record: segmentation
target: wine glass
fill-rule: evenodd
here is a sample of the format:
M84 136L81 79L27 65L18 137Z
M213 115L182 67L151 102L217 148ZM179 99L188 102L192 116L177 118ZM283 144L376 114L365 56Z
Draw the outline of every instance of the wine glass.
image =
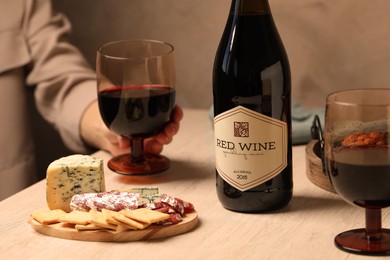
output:
M390 89L357 89L337 92L329 95L327 99L325 127L325 156L326 168L332 184L335 190L343 199L351 204L365 209L366 224L365 228L351 230L338 234L335 238L335 243L338 248L351 253L370 255L390 255L390 230L382 228L381 213L382 208L390 206Z
M115 172L126 175L139 174L150 174L164 171L170 167L170 160L163 155L144 154L144 139L154 135L163 129L170 119L171 113L175 105L175 67L174 48L170 43L152 40L127 40L107 43L98 48L96 69L97 71L99 111L104 122L109 129L117 134L130 139L131 153L116 156L108 161L108 167Z

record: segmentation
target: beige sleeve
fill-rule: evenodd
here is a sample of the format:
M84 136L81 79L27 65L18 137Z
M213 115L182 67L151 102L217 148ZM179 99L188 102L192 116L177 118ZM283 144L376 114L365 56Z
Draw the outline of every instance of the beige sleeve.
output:
M66 40L71 28L69 21L62 15L53 13L50 1L46 0L38 0L34 1L30 1L31 5L27 10L31 13L28 15L29 19L25 25L25 36L29 46L32 58L31 66L27 76L27 84L31 86L36 86L35 95L36 106L44 118L52 124L59 132L65 144L71 149L78 152L85 152L87 148L83 142L80 135L80 120L84 111L92 101L96 100L97 96L96 88L95 73L87 63L79 51Z

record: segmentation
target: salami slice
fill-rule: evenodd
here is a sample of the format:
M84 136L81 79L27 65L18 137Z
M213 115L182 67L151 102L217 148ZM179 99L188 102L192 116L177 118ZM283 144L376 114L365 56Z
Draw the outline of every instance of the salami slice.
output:
M178 213L182 215L183 215L186 213L192 212L194 210L194 206L190 202L184 201L181 199L171 196L164 194L163 194L161 198L161 202L171 207Z
M178 213L171 213L170 216L170 218L162 221L160 221L154 224L159 225L171 225L176 224L182 221L182 218L180 214Z

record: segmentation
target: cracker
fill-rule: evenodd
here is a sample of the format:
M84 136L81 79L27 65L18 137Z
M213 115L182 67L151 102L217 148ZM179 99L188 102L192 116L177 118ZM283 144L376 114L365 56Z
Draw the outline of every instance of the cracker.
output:
M129 211L130 210L124 210L123 213L125 216L134 220L150 224L168 219L169 219L170 215L165 213L160 212L155 210L152 210L148 208L141 208L133 210Z
M109 229L116 230L117 226L118 225L111 224L107 222L105 217L103 213L95 210L91 210L89 211L90 217L90 223L105 228Z
M150 225L151 224L144 223L131 219L127 217L123 214L125 210L122 210L120 213L122 214L113 215L113 218L121 223L121 224L126 226L130 228L131 229L144 229Z
M72 211L68 213L59 217L59 221L62 222L69 223L73 224L86 225L90 223L91 215L88 213L90 212L78 211Z
M121 214L121 213L114 211L106 209L102 209L102 212L104 216L106 221L111 224L118 225L122 223L113 218L114 215Z
M118 226L117 224L117 227L115 231L115 233L119 233L124 232L131 230L133 230L127 226L123 224L119 224Z
M75 225L75 229L79 231L84 231L101 230L106 230L106 228L90 223L90 224L83 225L79 224L77 224Z
M44 225L47 225L56 223L60 222L59 218L63 215L67 214L66 212L60 209L57 209L51 210L47 208L43 208L43 209L36 210L31 213L31 217L40 223Z

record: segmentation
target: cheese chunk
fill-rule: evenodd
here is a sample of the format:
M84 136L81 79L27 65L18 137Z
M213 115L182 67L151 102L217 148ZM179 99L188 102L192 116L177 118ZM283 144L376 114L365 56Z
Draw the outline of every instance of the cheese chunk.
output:
M82 193L101 192L105 191L105 183L103 165L103 161L102 159L86 155L74 154L54 161L47 167L46 180L47 184L46 189L47 204L50 209L62 209L68 212L70 211L70 201L73 195Z
M122 191L133 193L138 193L139 195L139 205L143 205L150 208L154 208L155 207L154 203L159 203L161 200L161 194L160 196L158 187L135 187L127 189L126 189Z
M161 202L161 199L162 195L160 194L155 194L151 195L143 195L139 197L139 203L140 205L144 205L149 208L153 209L155 208L155 204Z
M134 187L132 188L124 190L128 192L138 193L142 196L147 195L154 195L159 194L159 191L158 187Z

